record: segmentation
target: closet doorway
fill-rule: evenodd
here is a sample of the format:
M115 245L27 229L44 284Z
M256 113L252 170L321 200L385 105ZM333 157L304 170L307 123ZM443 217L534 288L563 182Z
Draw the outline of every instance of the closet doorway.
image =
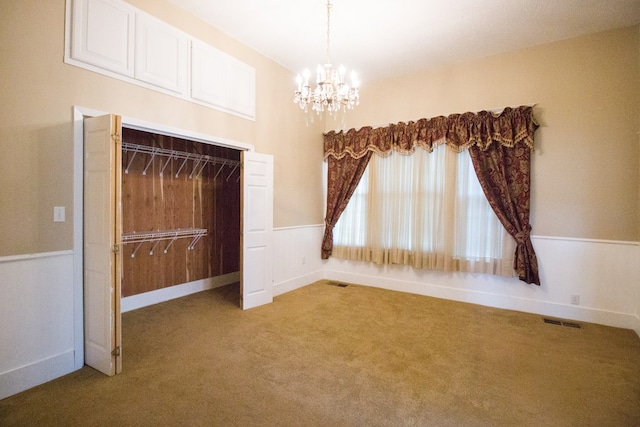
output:
M240 280L240 307L246 309L272 302L272 272L271 248L273 209L273 156L256 153L246 148L238 150L210 139L138 124L123 122L119 115L85 118L83 135L84 155L83 270L85 363L108 375L114 375L122 370L120 300L122 296L177 285L185 280L221 274L237 268ZM214 243L217 238L226 240Z
M122 127L122 194L120 198L122 206L122 298L131 297L123 302L139 299L142 306L153 303L153 299L144 296L162 294L161 290L195 282L204 284L207 279L222 278L220 282L226 284L238 281L240 257L240 150Z

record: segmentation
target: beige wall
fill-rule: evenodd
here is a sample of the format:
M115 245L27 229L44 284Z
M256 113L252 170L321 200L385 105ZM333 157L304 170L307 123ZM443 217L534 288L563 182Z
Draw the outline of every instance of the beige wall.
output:
M307 125L303 113L291 102L294 73L237 42L165 1L153 0L134 0L131 4L206 42L257 69L256 122L239 118L63 63L65 8L65 0L3 0L0 12L0 115L0 256L71 249L73 232L73 172L71 111L75 105L251 144L260 152L274 155L274 227L322 223L321 144L322 122ZM53 223L53 206L66 206L66 223Z
M534 235L640 241L639 216L639 154L640 81L638 27L630 27L517 51L471 62L371 84L366 83L366 70L362 70L363 80L360 106L339 121L328 121L326 129L345 129L367 125L377 126L439 115L535 103L534 114L541 126L536 133L536 150L533 162L532 191L532 222Z
M504 54L481 60L380 82L367 82L364 69L361 105L338 120L310 120L290 101L294 74L163 0L131 0L131 4L257 68L257 120L249 121L123 82L63 63L65 0L4 0L0 16L0 153L0 256L71 249L73 222L72 212L73 178L71 108L76 105L253 144L257 151L275 155L274 227L281 227L321 223L323 218L321 172L321 130L377 125L453 113L535 103L534 113L542 127L537 131L533 175L532 222L535 235L622 240L640 240L640 177L638 135L640 112L640 71L638 27L616 30ZM53 206L66 206L67 222L53 223Z

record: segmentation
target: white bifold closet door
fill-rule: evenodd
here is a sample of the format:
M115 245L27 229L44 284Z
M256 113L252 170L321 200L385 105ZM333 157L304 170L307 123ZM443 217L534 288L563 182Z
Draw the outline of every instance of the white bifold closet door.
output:
M121 276L120 240L121 236L121 118L116 114L84 119L84 283L85 364L111 376L122 371L121 345L120 284Z
M240 303L243 309L247 309L272 302L273 297L272 268L273 203L273 157L269 155L243 151L241 161L242 168L241 201L241 280Z

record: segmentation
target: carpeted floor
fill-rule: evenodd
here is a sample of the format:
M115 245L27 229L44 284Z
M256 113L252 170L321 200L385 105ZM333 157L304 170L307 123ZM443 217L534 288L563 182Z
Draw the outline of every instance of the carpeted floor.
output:
M247 311L239 310L237 284L123 314L124 373L110 378L87 367L67 376L0 401L0 426L89 425L323 426L640 426L640 339L633 331L582 323L581 329L546 323L539 316L360 286L341 287L322 281L277 297L272 304Z

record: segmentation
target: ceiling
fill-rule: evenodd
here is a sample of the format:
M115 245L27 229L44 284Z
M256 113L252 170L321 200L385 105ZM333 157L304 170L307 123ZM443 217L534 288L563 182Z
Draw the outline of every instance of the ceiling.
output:
M335 65L344 64L347 70L356 70L362 83L369 81L470 60L587 34L640 23L640 0L332 0L331 27L331 62ZM312 71L326 60L326 0L169 0L245 44L295 72L308 68Z

